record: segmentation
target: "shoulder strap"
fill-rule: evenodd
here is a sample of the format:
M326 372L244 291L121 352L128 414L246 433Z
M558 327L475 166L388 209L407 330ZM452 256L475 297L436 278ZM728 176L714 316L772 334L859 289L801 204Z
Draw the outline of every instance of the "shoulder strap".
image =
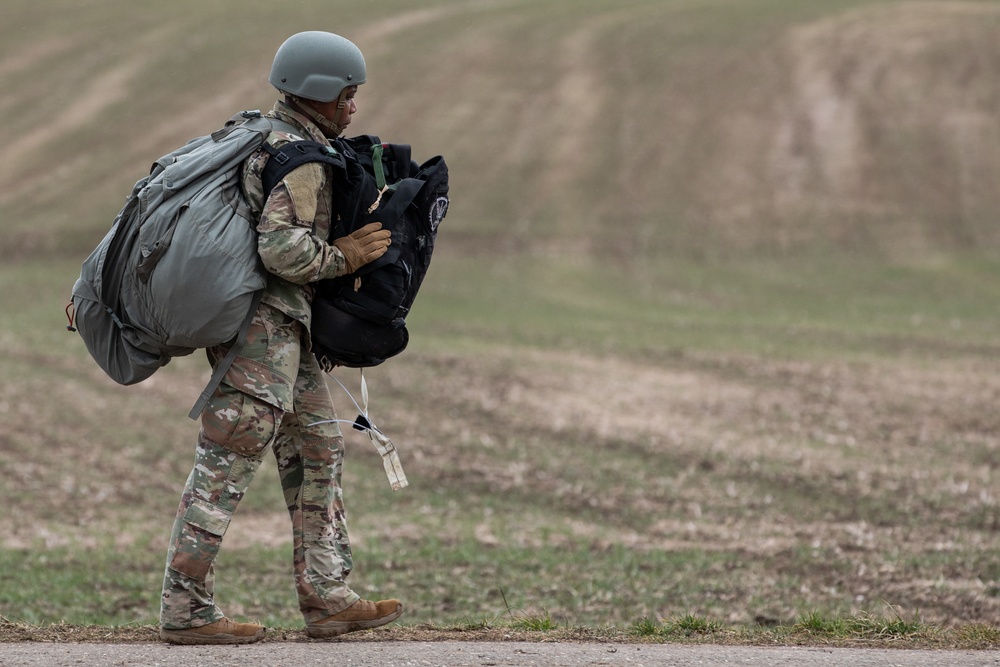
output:
M210 135L212 140L218 142L240 127L259 133L262 139L261 147L271 155L262 173L262 179L265 197L286 175L299 166L311 162L322 162L341 169L345 169L343 156L335 149L323 143L305 140L292 141L285 144L280 148L275 148L266 141L268 135L273 131L279 131L294 136L300 135L302 131L281 119L263 115L259 110L249 110L237 113L228 120L224 127Z
M265 197L289 173L300 166L313 162L321 162L342 170L346 169L344 158L341 154L331 147L318 142L306 140L288 142L277 149L265 141L262 146L271 156L264 168L261 176Z
M197 420L205 408L209 399L228 371L244 344L254 317L262 298L264 290L262 289L255 292L250 308L243 320L234 342L223 359L217 365L208 383L191 410L188 416L193 420Z

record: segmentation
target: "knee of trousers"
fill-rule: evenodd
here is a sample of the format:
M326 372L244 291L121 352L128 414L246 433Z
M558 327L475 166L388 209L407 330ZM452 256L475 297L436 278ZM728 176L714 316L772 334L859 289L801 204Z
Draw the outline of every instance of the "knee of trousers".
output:
M201 437L227 450L248 458L258 458L261 453L274 439L282 413L280 409L254 396L241 392L223 383L213 394L201 416Z
M237 455L211 442L201 442L198 447L196 461L183 495L171 542L169 568L184 576L195 580L204 581L209 573L224 536L240 501L249 487L262 459Z

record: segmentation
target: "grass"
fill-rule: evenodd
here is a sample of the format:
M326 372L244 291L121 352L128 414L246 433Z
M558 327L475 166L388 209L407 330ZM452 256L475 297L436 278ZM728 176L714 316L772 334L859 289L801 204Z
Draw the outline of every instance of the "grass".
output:
M941 629L921 622L918 617L904 619L896 610L889 608L887 613L866 613L837 616L828 616L818 612L808 612L792 625L770 624L766 626L730 628L709 617L688 614L660 621L645 617L636 620L629 629L629 634L640 639L659 641L684 641L692 638L713 640L723 644L738 636L745 642L763 644L800 644L821 643L825 645L911 646L938 647L990 648L996 644L998 633L996 627L980 624L972 624L953 629Z
M992 334L1000 322L983 304L1000 296L996 262L973 257L944 259L937 263L914 265L837 258L804 257L786 261L681 262L643 263L643 270L611 266L592 267L523 256L483 267L477 260L455 260L427 278L436 288L431 295L423 296L413 316L414 326L430 330L441 347L453 347L467 337L477 344L493 342L573 349L640 357L686 350L738 350L754 354L820 358L829 354L863 360L903 354L937 357L979 353L997 344ZM462 276L486 271L485 281L467 281ZM517 285L517 299L508 292ZM454 331L458 321L465 331Z
M794 262L710 267L694 264L593 271L581 264L513 260L471 272L462 260L443 256L420 297L410 352L369 374L376 420L398 444L412 487L396 495L387 488L376 454L358 440L350 442L346 481L356 560L352 583L365 596L401 595L409 608L403 628L545 635L603 629L625 639L668 641L902 642L989 646L998 573L994 561L996 506L989 496L993 424L984 408L997 390L973 369L993 347L991 293L980 280L995 269L982 259L967 258L921 267L857 263L828 280L837 267ZM29 635L54 625L144 628L155 622L166 533L187 467L195 425L182 418L205 376L201 358L176 359L147 386L111 388L60 322L62 300L74 266L26 261L0 268L0 289L17 315L4 322L11 383L0 394L0 410L15 428L2 435L0 490L14 516L31 516L31 530L8 519L0 555L0 613ZM273 463L267 460L234 522L218 564L219 601L229 613L293 633L300 625L290 578L290 545ZM744 335L750 321L760 322L772 347ZM879 336L894 336L897 346L867 347L863 342ZM877 276L888 296L874 296L867 282ZM850 321L839 320L844 302L856 304ZM45 394L50 401L25 405L21 396ZM952 296L944 304L926 293L929 289Z
M841 638L846 637L853 637L861 639L884 639L888 638L905 639L925 632L928 628L916 618L905 620L894 609L890 609L891 615L887 617L868 613L855 616L830 618L815 612L811 612L800 619L795 628L815 635Z
M996 627L983 624L970 624L955 628L936 628L924 625L899 633L894 629L885 630L886 621L866 615L847 617L824 623L828 628L820 632L800 624L788 626L727 626L710 618L687 614L677 618L658 621L644 617L636 620L627 628L599 627L552 627L544 619L527 623L517 620L488 619L447 626L407 626L394 624L380 629L351 635L346 641L502 641L541 642L599 642L603 644L651 643L706 643L730 645L785 646L802 646L971 650L995 649L1000 633ZM32 625L0 616L0 642L77 642L128 643L157 641L157 627L145 625L74 625L62 623ZM264 640L285 642L308 641L302 631L296 628L269 627Z
M631 627L632 634L641 637L655 637L668 639L674 637L690 637L694 635L710 635L724 632L724 625L716 620L702 616L698 616L688 613L676 618L667 620L659 623L648 618L644 617L634 622Z

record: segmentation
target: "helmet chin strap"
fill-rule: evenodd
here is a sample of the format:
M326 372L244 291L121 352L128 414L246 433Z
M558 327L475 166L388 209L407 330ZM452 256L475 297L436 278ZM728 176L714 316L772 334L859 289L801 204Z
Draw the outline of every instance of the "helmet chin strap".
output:
M303 113L309 117L318 125L325 136L330 139L335 139L341 135L346 128L332 121L321 114L310 106L307 101L294 95L286 94L286 101L297 110ZM346 95L347 89L341 92L338 102L338 111L346 107Z

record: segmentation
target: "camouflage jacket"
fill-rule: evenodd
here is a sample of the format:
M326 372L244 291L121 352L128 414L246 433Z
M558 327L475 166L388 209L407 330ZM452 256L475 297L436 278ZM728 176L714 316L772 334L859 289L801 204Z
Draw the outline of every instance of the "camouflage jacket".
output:
M246 159L243 169L243 188L251 208L258 219L258 252L269 275L262 301L276 308L302 323L306 332L310 331L311 307L315 281L342 275L345 269L345 259L341 252L327 241L331 225L332 192L328 167L318 163L305 164L287 175L264 201L261 174L269 155L262 148ZM301 130L301 137L282 132L272 132L267 140L271 145L280 146L290 141L304 139L328 143L321 131L310 119L279 100L266 116L278 118ZM304 340L308 349L311 342Z

